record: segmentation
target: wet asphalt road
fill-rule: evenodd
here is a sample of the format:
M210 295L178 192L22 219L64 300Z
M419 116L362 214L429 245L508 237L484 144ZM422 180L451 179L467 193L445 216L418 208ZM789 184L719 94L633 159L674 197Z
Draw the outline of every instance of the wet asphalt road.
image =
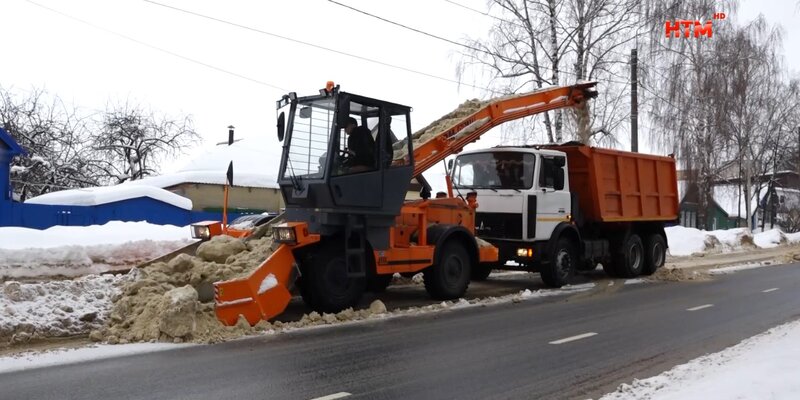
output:
M0 374L0 399L309 399L345 392L349 399L460 399L595 398L635 378L646 378L706 353L718 351L769 328L800 317L800 264L749 270L717 277L707 282L662 283L623 285L621 281L598 280L596 289L572 295L533 299L523 302L471 308L241 340L217 345L194 347ZM407 296L402 288L384 296Z

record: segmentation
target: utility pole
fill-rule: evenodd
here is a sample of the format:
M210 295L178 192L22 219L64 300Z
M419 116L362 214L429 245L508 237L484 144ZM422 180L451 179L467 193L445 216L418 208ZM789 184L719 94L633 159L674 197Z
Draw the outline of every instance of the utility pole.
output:
M631 51L631 58L630 62L631 66L631 152L638 152L638 80L637 76L638 64L637 48L633 48Z

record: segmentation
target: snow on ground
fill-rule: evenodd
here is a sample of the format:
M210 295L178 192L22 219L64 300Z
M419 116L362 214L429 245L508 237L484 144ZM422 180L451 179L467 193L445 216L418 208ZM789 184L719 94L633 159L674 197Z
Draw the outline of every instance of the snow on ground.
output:
M127 275L92 275L72 280L60 280L32 283L9 281L2 283L0 294L0 345L7 343L23 343L35 338L63 337L87 333L90 329L97 329L103 325L111 308L112 298L119 292L118 285L123 279L132 278L133 274Z
M152 343L134 343L122 345L93 345L89 347L75 348L68 349L64 348L41 352L31 351L10 356L0 357L0 373L5 373L22 370L75 363L83 361L103 359L172 349L181 347L194 346L190 344Z
M0 279L6 278L34 277L60 275L71 277L102 272L121 266L130 266L163 255L192 242L189 228L170 225L157 225L144 222L127 222L113 221L106 224L82 227L74 226L57 226L44 230L15 227L0 227Z
M669 246L669 254L673 256L685 256L705 252L732 252L754 247L767 248L775 247L781 244L800 242L800 233L786 234L778 229L774 229L753 234L746 228L736 228L725 230L706 231L680 226L665 227Z
M739 271L752 269L759 268L772 265L772 262L759 262L757 263L751 263L739 265L735 265L724 267L712 269L707 272L711 275L718 275L734 273Z
M635 380L630 384L623 384L615 392L602 396L602 400L648 399L655 400L756 399L800 399L800 380L798 376L797 366L800 359L800 321L795 321L773 328L766 332L743 341L736 345L719 352L703 356L658 375L647 379Z

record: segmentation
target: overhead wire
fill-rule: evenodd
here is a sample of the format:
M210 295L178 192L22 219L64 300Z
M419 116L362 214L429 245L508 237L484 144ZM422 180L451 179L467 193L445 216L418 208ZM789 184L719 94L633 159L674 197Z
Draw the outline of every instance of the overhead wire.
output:
M151 0L142 0L142 1L179 12L231 26L268 36L314 48L368 62L387 67L423 76L444 81L477 89L489 91L500 95L502 92L489 88L467 83L426 72L355 54L302 40L253 27L216 17L189 10Z
M49 7L31 0L25 0L26 2L64 17L121 38L180 59L223 73L258 84L280 90L286 92L288 90L267 82L225 69L193 58L188 57L164 48L156 46L124 34L111 30L88 21Z

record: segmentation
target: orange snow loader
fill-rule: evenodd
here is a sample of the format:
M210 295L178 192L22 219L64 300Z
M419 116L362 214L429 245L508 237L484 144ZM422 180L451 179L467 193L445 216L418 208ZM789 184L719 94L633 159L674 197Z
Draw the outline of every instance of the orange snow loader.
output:
M276 250L247 277L215 283L216 316L224 325L235 325L242 315L251 325L280 315L290 301L292 288L297 288L305 303L318 312L337 312L357 304L365 291L380 292L388 286L393 274L423 272L426 290L432 298L444 300L461 298L467 289L472 271L480 264L498 261L498 249L475 237L475 210L479 206L475 192L454 196L448 177L448 191L431 198L430 189L423 189L418 200L405 201L410 181L435 164L460 151L490 129L505 122L559 108L578 106L596 95L594 82L548 88L525 94L508 96L485 103L473 103L474 107L449 120L428 127L422 136L414 137L411 132L410 107L344 92L330 82L318 95L302 97L290 92L277 102L277 136L283 144L278 180L286 206L283 223L272 226Z

